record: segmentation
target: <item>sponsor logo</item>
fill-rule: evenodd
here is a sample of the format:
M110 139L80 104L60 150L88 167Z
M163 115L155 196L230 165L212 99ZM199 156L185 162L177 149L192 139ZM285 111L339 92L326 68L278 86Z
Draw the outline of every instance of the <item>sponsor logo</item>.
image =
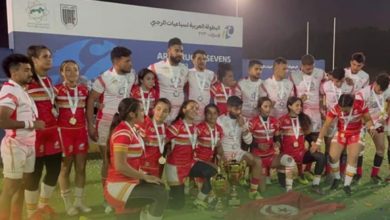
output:
M42 3L38 1L29 1L26 9L26 13L27 13L29 18L29 22L27 24L28 27L39 28L49 28L49 25L47 17L49 15L49 11L45 3Z
M78 21L77 6L75 5L60 4L61 20L61 21L65 27L70 29L75 27L77 25Z
M230 25L227 26L226 25L223 31L222 36L224 39L228 39L232 37L234 33L234 26Z

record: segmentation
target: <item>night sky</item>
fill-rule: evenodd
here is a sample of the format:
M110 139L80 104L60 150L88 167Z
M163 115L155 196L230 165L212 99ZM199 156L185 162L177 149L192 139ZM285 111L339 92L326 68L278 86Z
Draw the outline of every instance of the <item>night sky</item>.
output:
M333 17L337 17L336 60L337 66L346 64L351 53L357 51L362 51L366 53L368 62L373 69L385 69L390 70L390 65L384 57L390 53L390 44L381 44L381 41L390 41L390 1L384 0L369 1L365 0L239 0L239 15L244 21L244 35L243 54L245 58L273 59L277 56L284 56L290 59L299 59L305 52L306 38L306 22L310 21L310 49L310 53L319 58L326 59L327 67L331 64ZM136 1L122 0L112 0L106 2L113 2L170 9L235 16L236 0L140 0ZM0 11L0 47L7 47L7 41L5 0L1 0Z

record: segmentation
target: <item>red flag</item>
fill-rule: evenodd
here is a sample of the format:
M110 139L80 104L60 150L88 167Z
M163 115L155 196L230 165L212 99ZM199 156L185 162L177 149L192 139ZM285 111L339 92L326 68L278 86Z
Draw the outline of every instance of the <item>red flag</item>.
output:
M246 204L234 210L225 217L226 220L273 220L305 220L311 217L316 213L324 213L333 212L339 209L345 208L345 205L340 203L328 203L317 201L299 192L290 192L278 196L260 200L257 200Z

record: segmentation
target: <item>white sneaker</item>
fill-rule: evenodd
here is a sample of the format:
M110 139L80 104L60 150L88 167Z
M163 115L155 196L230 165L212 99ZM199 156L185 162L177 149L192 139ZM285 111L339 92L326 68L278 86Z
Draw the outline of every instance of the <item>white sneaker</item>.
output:
M266 185L271 185L272 183L271 179L268 175L266 178Z
M114 211L112 207L105 202L103 204L105 214L109 214Z
M88 213L92 211L92 210L91 208L87 206L82 203L75 205L75 208L79 209L80 211L84 213Z
M66 210L67 215L71 216L75 216L79 214L79 212L77 208L73 206L72 206Z

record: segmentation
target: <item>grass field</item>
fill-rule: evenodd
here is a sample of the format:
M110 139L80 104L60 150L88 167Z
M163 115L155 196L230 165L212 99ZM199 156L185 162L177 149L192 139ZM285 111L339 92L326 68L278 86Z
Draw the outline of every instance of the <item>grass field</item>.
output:
M325 196L311 195L321 201L336 202L340 202L346 204L346 209L334 213L314 216L312 219L353 220L367 219L374 220L390 220L390 185L373 185L370 181L369 176L375 149L369 137L368 146L366 146L363 179L360 185L353 187L353 195L347 198L341 189L337 191L329 191L329 186L324 183L321 184L327 192ZM55 210L59 213L59 219L69 220L82 219L108 219L115 219L114 214L106 215L102 206L101 207L103 196L100 179L100 160L92 160L88 161L87 176L86 196L85 200L87 204L93 208L92 212L81 217L68 217L64 212L63 204L58 187L53 196L50 202ZM191 205L192 199L187 199L187 203L184 210L178 211L167 210L164 215L166 220L193 220L214 219L214 213L210 211L200 211L193 209ZM265 197L270 197L284 192L274 180L272 185L267 187L266 191L261 193ZM379 176L386 177L389 169L386 156ZM309 186L303 186L295 183L294 188L297 191L303 192L310 195ZM243 202L247 202L245 190L240 188L239 192Z

